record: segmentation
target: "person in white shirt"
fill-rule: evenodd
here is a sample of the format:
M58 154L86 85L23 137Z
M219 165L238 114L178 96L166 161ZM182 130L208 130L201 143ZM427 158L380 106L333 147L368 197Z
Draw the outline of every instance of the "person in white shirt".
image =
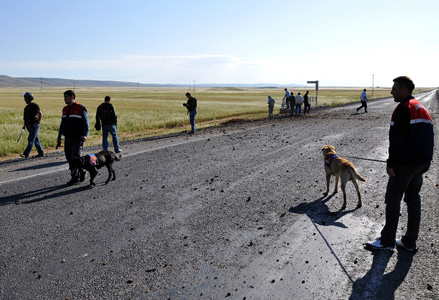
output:
M302 98L300 91L296 97L295 96L296 100L296 109L295 111L296 115L301 115L301 107L303 103L303 96Z

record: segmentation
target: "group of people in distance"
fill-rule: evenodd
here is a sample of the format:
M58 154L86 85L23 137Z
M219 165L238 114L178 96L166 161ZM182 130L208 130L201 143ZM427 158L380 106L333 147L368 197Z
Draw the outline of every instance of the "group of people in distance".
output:
M291 109L291 116L295 115L297 116L302 114L302 105L304 105L304 109L303 114L309 114L311 106L309 102L309 91L307 91L303 97L300 92L294 97L294 93L285 88L285 95L282 100L282 108ZM267 101L269 109L269 118L272 119L274 118L273 110L274 110L275 99L268 95L268 99Z

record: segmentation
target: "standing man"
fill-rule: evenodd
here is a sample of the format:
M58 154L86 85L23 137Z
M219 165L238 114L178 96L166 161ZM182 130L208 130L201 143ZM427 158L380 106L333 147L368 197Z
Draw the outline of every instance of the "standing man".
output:
M290 100L289 98L291 95L290 91L286 88L284 89L285 91L285 95L283 99L283 102L286 101L286 104L287 108L286 106L287 109L290 108Z
M87 139L89 131L89 122L86 108L82 105L77 103L75 93L71 90L64 91L64 100L66 105L63 109L62 114L62 118L59 130L58 139L58 145L61 144L63 134L65 138L64 150L66 158L69 164L69 168L71 172L71 180L66 184L70 185L78 183L80 181L84 181L85 177L85 171L77 167L73 160L76 157L81 156L81 151L83 147L83 144Z
M433 154L434 141L433 122L428 112L422 104L411 95L415 86L412 80L405 76L394 78L391 92L395 102L399 102L392 115L389 134L389 156L387 162L387 173L389 177L385 196L386 210L386 221L380 237L374 241L366 243L367 247L374 249L392 249L395 245L413 252L416 248L416 242L418 237L421 215L421 199L419 194L423 181L422 175L429 169ZM400 206L403 196L407 206L408 219L406 233L402 238L395 241L400 213Z
M366 114L367 112L367 105L368 97L367 99L366 89L364 89L363 92L362 92L360 97L361 101L361 106L355 110L358 112L362 107L364 107L365 111Z
M112 135L113 144L115 153L120 153L121 151L119 147L119 144L116 127L117 127L117 116L115 110L113 106L110 102L111 102L111 97L107 95L104 99L104 103L100 104L97 109L96 116L96 120L95 129L99 131L101 128L101 122L102 124L102 144L103 150L107 151L109 146L108 141L108 132Z
M294 113L296 102L296 97L295 97L293 92L291 92L290 100L289 103L290 101L291 113L291 118L294 114Z
M306 92L303 98L304 98L304 114L309 114L310 110L310 105L308 96L309 92L310 91L306 91Z
M300 91L296 97L296 112L295 110L296 115L301 115L301 107L303 103L303 100L304 102L302 95L301 97Z
M187 100L188 98L187 103L183 103L183 106L187 107L188 113L190 117L191 131L188 133L190 134L194 134L195 132L195 117L197 113L197 99L191 96L191 95L188 91L186 94Z
M39 154L34 157L44 157L44 151L38 136L38 132L40 128L40 124L43 117L43 114L39 107L39 105L33 102L34 98L33 94L29 92L23 93L24 99L27 105L24 109L24 117L23 115L24 124L23 129L26 128L29 133L28 140L28 144L23 154L19 155L24 158L28 158L32 149L34 144Z
M273 98L269 95L268 96L268 100L267 100L269 111L268 110L269 115L269 119L273 119L274 117L274 116L273 112L275 103L275 99Z

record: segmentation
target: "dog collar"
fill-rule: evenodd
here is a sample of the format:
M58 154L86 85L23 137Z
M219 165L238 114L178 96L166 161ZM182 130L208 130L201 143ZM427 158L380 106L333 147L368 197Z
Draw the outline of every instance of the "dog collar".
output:
M333 160L339 156L335 154L328 154L325 159L325 166L329 168L330 168L330 166Z
M98 159L96 155L94 154L90 154L89 156L90 158L89 162L91 166L96 166L98 162Z

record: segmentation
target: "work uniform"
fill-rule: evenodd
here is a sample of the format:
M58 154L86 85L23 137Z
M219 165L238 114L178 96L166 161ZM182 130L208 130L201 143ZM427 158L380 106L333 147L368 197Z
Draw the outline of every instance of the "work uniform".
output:
M419 194L423 181L422 175L429 169L433 154L434 141L433 122L428 112L422 104L411 96L403 100L395 109L392 115L389 134L389 157L387 161L387 167L394 170L395 176L389 178L385 197L386 209L386 222L384 227L381 232L381 242L383 246L394 247L396 234L400 213L400 206L403 196L407 206L408 218L407 229L405 234L401 240L406 247L416 249L416 241L418 237L421 214L421 199Z
M64 106L62 113L62 117L58 137L59 140L63 136L65 137L64 148L66 158L69 164L69 167L71 174L73 180L78 180L80 171L73 162L74 157L80 157L83 144L82 136L87 137L89 132L89 122L86 108L82 105L75 102L75 103L70 106Z

